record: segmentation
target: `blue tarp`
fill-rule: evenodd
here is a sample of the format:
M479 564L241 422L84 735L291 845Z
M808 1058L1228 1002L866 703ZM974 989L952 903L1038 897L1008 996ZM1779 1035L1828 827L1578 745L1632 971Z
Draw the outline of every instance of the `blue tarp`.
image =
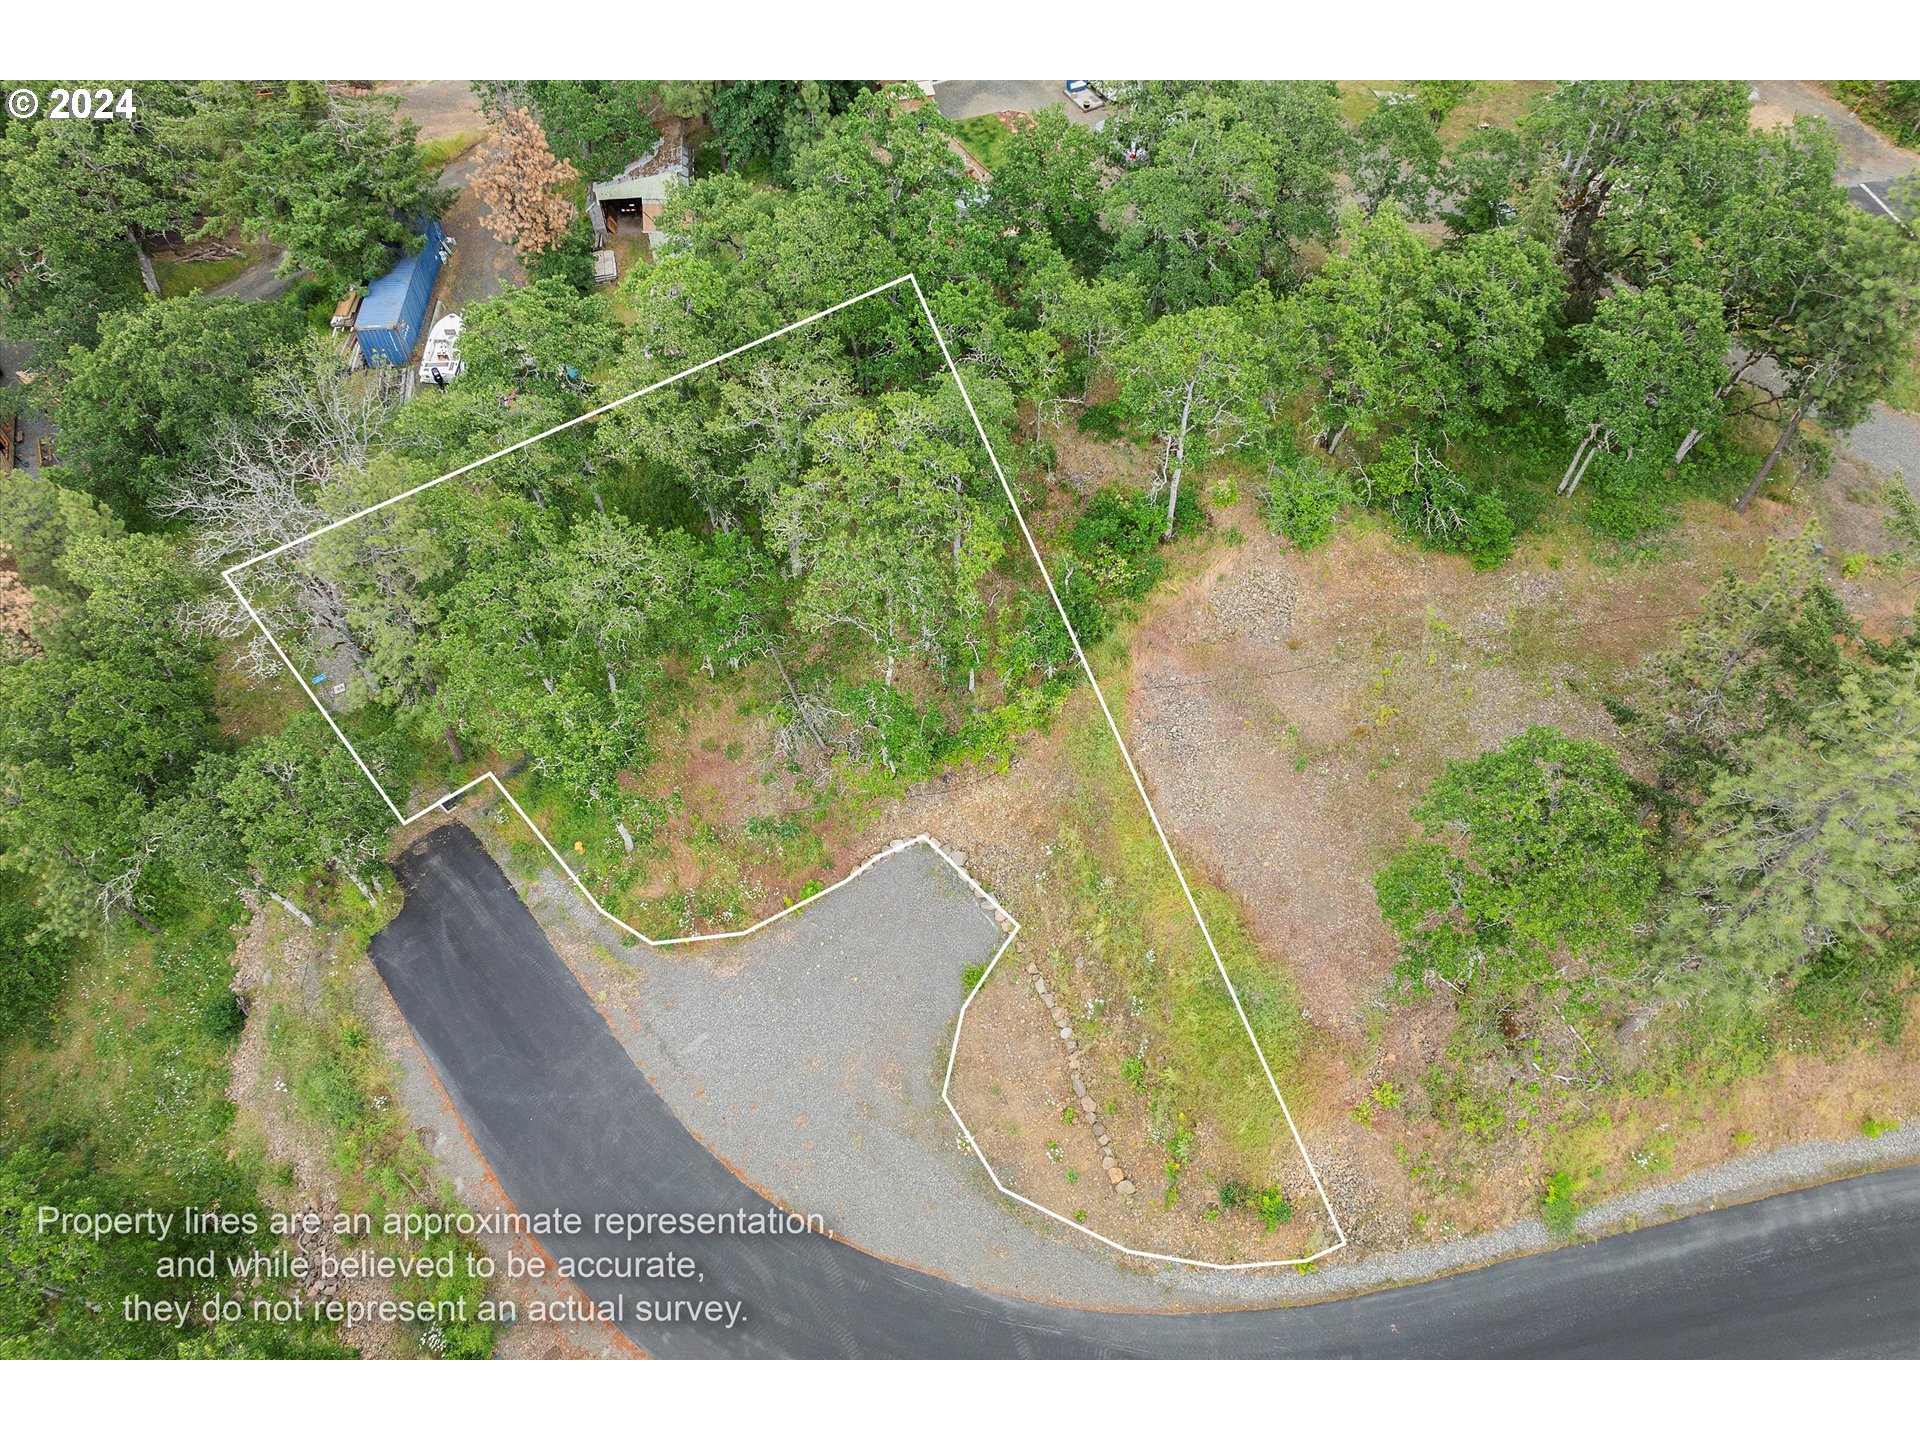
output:
M407 365L425 327L427 309L441 265L444 235L438 221L428 220L424 232L425 242L420 252L403 258L392 270L372 283L356 317L354 332L366 365Z

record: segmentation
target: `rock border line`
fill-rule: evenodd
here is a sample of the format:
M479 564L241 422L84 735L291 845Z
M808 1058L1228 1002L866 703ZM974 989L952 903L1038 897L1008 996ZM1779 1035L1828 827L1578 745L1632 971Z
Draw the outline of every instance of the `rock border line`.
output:
M491 783L599 916L654 949L747 937L851 882L886 856L924 842L1012 929L961 1007L941 1094L970 1148L999 1192L1117 1251L1138 1258L1219 1271L1256 1270L1307 1265L1345 1247L1349 1242L1204 918L1094 672L915 274L910 272L595 408L226 568L221 578L403 828L435 810L447 810L453 801L484 783ZM836 883L744 929L659 939L646 936L602 906L546 835L538 828L492 769L408 815L401 811L245 595L236 577L255 565L285 554L319 537L699 373L904 284L912 289L1042 579L1179 885L1337 1237L1335 1243L1306 1256L1290 1259L1219 1263L1137 1249L1118 1242L1011 1189L1000 1178L950 1099L952 1073L968 1009L1017 935L1019 923L928 835L898 842L865 861Z

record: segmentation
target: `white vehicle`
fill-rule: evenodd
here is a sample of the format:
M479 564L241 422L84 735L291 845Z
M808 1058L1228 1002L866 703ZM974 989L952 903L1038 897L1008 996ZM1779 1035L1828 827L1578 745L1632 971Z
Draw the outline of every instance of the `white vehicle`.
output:
M420 382L438 384L452 381L462 373L464 366L459 357L458 340L462 327L462 317L458 314L450 314L437 321L427 336L418 373Z

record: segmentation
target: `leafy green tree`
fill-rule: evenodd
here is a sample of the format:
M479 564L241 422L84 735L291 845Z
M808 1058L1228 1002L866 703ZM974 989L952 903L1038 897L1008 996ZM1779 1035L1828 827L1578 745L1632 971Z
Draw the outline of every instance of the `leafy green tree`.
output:
M763 509L780 490L796 482L808 461L807 434L817 418L852 401L854 388L843 362L818 347L802 344L775 353L757 352L749 362L732 370L718 382L713 417L724 452L732 456L748 498Z
M1047 107L1030 116L1008 140L1002 160L991 179L993 206L1008 222L1031 234L1044 233L1067 260L1089 272L1098 266L1108 241L1100 223L1103 194L1102 143L1088 127L1074 123L1057 107Z
M292 567L308 584L317 585L335 608L316 624L317 606L309 604L298 621L310 644L338 640L353 660L353 675L378 703L402 709L423 703L434 682L431 660L434 633L443 618L437 595L456 564L462 540L484 521L477 513L492 496L477 497L443 485L406 503L387 507L320 536L296 552ZM342 474L325 487L313 529L432 479L440 467L384 454L374 457L366 471ZM252 571L248 578L256 607L266 602ZM456 762L461 759L457 740L448 740Z
M1345 227L1346 253L1332 256L1303 288L1300 297L1310 365L1319 375L1322 389L1315 418L1332 454L1350 431L1362 443L1408 415L1432 415L1441 411L1448 386L1447 337L1433 311L1433 252L1394 209L1384 209Z
M1428 220L1443 187L1444 148L1435 121L1425 106L1405 97L1383 96L1356 129L1352 175L1365 213L1371 215L1384 204L1394 204L1411 219Z
M1516 225L1530 238L1556 247L1560 229L1558 172L1546 165L1539 149L1517 129L1491 127L1472 131L1449 149L1442 166L1446 184L1442 218L1455 235L1481 233Z
M1477 82L1469 80L1422 80L1413 82L1413 96L1436 126L1442 124L1475 90Z
M1060 347L1049 329L1028 324L1023 316L1008 307L990 285L977 279L942 285L928 299L956 362L1005 381L1017 394L1043 402L1053 395L1061 366Z
M949 146L950 127L934 106L904 109L897 90L863 92L829 126L826 133L795 156L794 176L800 202L789 211L804 226L823 206L841 214L883 241L887 251L911 262L924 260L923 287L949 274L943 248L953 233L962 200L975 190L960 156Z
M1620 706L1621 717L1662 752L1664 770L1675 782L1700 791L1722 772L1743 765L1751 745L1765 734L1804 737L1812 712L1836 699L1842 681L1856 663L1849 651L1859 629L1828 581L1814 530L1794 539L1770 542L1760 571L1750 579L1729 570L1703 599L1700 616L1682 631L1678 645L1649 659L1641 669L1631 705Z
M212 693L205 645L181 632L171 616L197 588L165 542L154 535L113 539L90 535L77 538L58 563L75 591L51 629L42 629L42 653L0 668L0 834L5 838L0 864L33 877L43 914L38 934L77 935L118 909L150 929L148 868L165 835L151 814L155 806L180 790L212 731Z
M578 637L552 606L552 568L567 544L556 513L529 501L498 494L486 507L490 522L467 535L453 581L438 598L444 618L427 640L426 654L437 678L412 719L431 734L449 728L501 753L529 757L531 768L604 809L618 811L620 771L645 764L651 753L646 743L647 689L645 675L629 674L622 685L595 663L585 664Z
M676 627L677 611L690 601L695 546L681 531L654 536L619 515L585 516L568 534L566 544L548 565L545 589L555 633L569 638L583 663L603 671L610 694L619 692L618 674L630 671L664 651Z
M1105 615L1083 627L1075 615L1076 630L1089 642L1106 633L1108 617L1127 612L1150 592L1165 567L1160 551L1163 524L1157 503L1146 495L1105 486L1091 497L1067 533L1067 549L1072 561L1064 580L1056 578L1056 588L1066 585L1069 596L1083 584L1091 586ZM1191 520L1195 514L1190 505L1182 508L1180 519Z
M0 1152L0 1359L313 1358L345 1358L351 1353L325 1339L315 1326L286 1327L248 1318L205 1329L194 1311L207 1292L191 1278L158 1276L159 1261L186 1253L177 1228L170 1242L141 1232L84 1237L40 1224L42 1206L70 1213L131 1213L153 1203L153 1193L134 1193L104 1165L87 1172L69 1160L64 1139L59 1146L10 1144ZM252 1191L217 1184L210 1188L196 1175L182 1206L202 1211L258 1208ZM183 1306L190 1316L180 1327L127 1318L124 1301L134 1296ZM242 1234L199 1238L196 1253L212 1253L223 1272L256 1242ZM93 1152L101 1137L84 1135L84 1152ZM172 1190L182 1177L169 1175L164 1180ZM169 1056L170 1073L180 1057Z
M108 541L122 534L122 524L109 510L83 491L66 483L70 477L63 467L51 467L38 475L25 471L15 471L0 489L0 545L5 547L26 583L36 586L59 586L66 582L56 562L86 536Z
M773 498L766 516L768 538L785 551L802 586L792 614L803 632L820 633L843 628L864 636L884 663L885 682L892 685L899 660L918 653L941 668L960 663L971 669L986 643L980 583L1003 549L998 513L985 501L978 447L958 443L938 406L922 396L895 392L875 405L830 412L814 422L808 436L816 460L795 485Z
M1759 346L1774 357L1787 380L1783 399L1788 413L1779 439L1734 507L1745 511L1810 414L1818 411L1822 425L1842 434L1864 419L1906 363L1920 319L1920 241L1887 220L1849 211L1843 228L1829 250L1815 289L1802 295L1797 313L1764 330Z
M711 125L730 166L736 168L768 164L776 178L787 179L795 153L822 132L831 116L842 112L867 85L857 81L750 80L726 82L716 89L708 111Z
M188 103L180 86L163 82L141 82L137 115L104 123L88 119L39 119L0 126L0 287L5 291L7 335L39 344L43 365L59 367L70 347L93 345L103 316L139 303L143 292L139 264L152 237L189 228L193 213L187 174L195 156L173 140Z
M93 492L138 516L149 501L167 492L184 473L209 461L211 443L223 420L245 421L252 415L254 392L251 382L271 348L292 342L302 332L299 317L288 305L196 297L155 302L105 318L95 347L73 352L54 407L67 459Z
M1669 290L1615 291L1599 303L1592 320L1571 332L1579 353L1566 412L1582 436L1558 488L1561 494L1572 495L1598 457L1606 457L1595 475L1602 491L1601 522L1628 533L1645 527L1662 503L1665 478L1672 475L1676 448L1690 432L1707 426L1716 414L1728 340L1722 307L1716 295L1685 282Z
M647 113L656 93L651 82L630 80L553 80L477 81L472 85L487 118L494 121L515 108L527 107L537 115L555 155L571 164L589 181L609 178L644 155L658 137Z
M1658 877L1649 837L1639 822L1636 787L1607 746L1536 726L1501 747L1472 760L1450 762L1413 811L1423 834L1379 872L1374 882L1382 914L1403 950L1395 973L1407 988L1425 993L1436 981L1470 1004L1499 1008L1535 993L1564 990L1572 966L1612 970L1630 958L1629 934L1653 894Z
M1508 410L1546 387L1560 279L1546 246L1511 228L1466 236L1434 251L1391 206L1347 224L1345 253L1332 256L1299 293L1305 357L1322 382L1315 417L1332 453L1349 433L1361 443L1410 418L1461 433L1488 430Z
M1428 305L1432 321L1442 336L1446 363L1439 376L1440 405L1437 417L1452 432L1489 431L1507 411L1549 388L1550 347L1556 336L1555 318L1561 303L1561 276L1546 245L1514 227L1489 233L1471 234L1441 248L1432 255Z
M641 82L651 103L664 114L686 119L693 119L707 114L713 102L717 83L709 80L655 80Z
M210 754L196 768L192 796L173 818L175 842L226 886L295 892L306 877L317 872L342 875L368 894L368 880L374 877L394 818L361 774L355 762L316 715L304 711L280 733L261 737L235 752ZM370 763L381 765L377 750Z
M1750 123L1746 84L1732 81L1578 81L1561 86L1532 105L1521 121L1522 147L1512 153L1530 168L1542 153L1555 195L1554 253L1567 273L1568 318L1576 323L1589 319L1634 237L1630 229L1623 235L1613 218L1633 211L1632 198L1645 191L1682 139L1705 134L1732 136L1745 134ZM1513 190L1523 189L1531 174L1513 176Z
M1082 399L1089 395L1093 383L1127 339L1141 327L1145 308L1144 297L1132 278L1099 277L1086 281L1068 271L1042 301L1041 323L1073 345L1083 374Z
M202 128L218 155L202 188L203 234L221 234L238 227L251 238L284 246L283 273L307 268L331 284L364 283L390 269L395 249L418 248L417 217L442 214L452 196L439 190L417 144L418 126L395 117L395 97L342 94L317 82L289 81L263 99L250 84L202 86Z
M1759 131L1708 126L1687 129L1665 147L1629 195L1612 198L1605 220L1619 269L1643 286L1690 283L1720 295L1730 330L1751 330L1791 303L1820 267L1842 224L1847 207L1845 191L1836 184L1836 148L1832 132L1819 117L1804 117L1794 124Z
M1138 87L1125 126L1113 129L1118 142L1138 141L1145 158L1123 161L1126 168L1107 192L1103 221L1114 236L1109 267L1115 275L1132 275L1155 313L1225 302L1263 276L1286 280L1293 276L1293 246L1307 240L1332 241L1337 177L1346 164L1348 136L1339 119L1335 86L1321 82L1148 82Z
M1765 1004L1811 962L1836 945L1877 949L1892 917L1912 907L1913 883L1920 870L1920 672L1910 661L1875 673L1847 675L1838 698L1809 717L1806 735L1764 734L1746 744L1739 764L1713 783L1697 817L1694 843L1678 873L1658 948L1672 980L1683 989L1747 1009Z
M1262 404L1272 384L1262 347L1248 331L1238 311L1222 306L1167 314L1143 331L1117 358L1121 404L1133 421L1160 437L1163 447L1159 474L1167 490L1165 538L1172 539L1184 472L1231 448L1263 420Z
M616 349L616 336L605 301L596 295L582 295L556 280L537 280L529 285L509 288L497 297L470 305L463 315L460 351L466 373L474 382L501 388L534 388L578 402L588 395L587 376L601 367Z
M92 1209L90 1197L74 1194L56 1175L53 1157L25 1147L10 1147L0 1158L0 1355L8 1359L68 1357L109 1358L152 1354L140 1330L122 1319L121 1295L144 1292L150 1284L140 1244L116 1245L112 1239L61 1233L40 1225L40 1207L49 1203Z
M582 296L596 294L594 267L594 232L591 219L583 210L558 243L535 257L528 271L534 281L557 281Z
M56 936L40 933L40 916L32 900L32 888L19 877L0 876L0 980L0 1042L9 1042L19 1033L46 1033L73 956L73 947Z

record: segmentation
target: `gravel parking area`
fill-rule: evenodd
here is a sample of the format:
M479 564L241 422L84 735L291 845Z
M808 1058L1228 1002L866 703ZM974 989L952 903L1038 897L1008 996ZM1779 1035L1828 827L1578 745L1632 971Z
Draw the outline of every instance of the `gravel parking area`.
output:
M557 920L554 909L583 910L573 889L543 882L527 898L637 1064L686 1127L749 1183L795 1212L821 1215L838 1236L870 1252L974 1285L1025 1294L1094 1294L1118 1304L1138 1283L1116 1271L1105 1248L1072 1239L1045 1217L1032 1216L996 1195L939 1096L968 966L988 962L1003 941L1002 931L966 883L930 848L915 846L883 858L859 879L742 941L614 953L567 942L585 920Z
M940 1071L962 994L961 972L991 958L1003 936L953 870L923 846L889 856L853 885L821 899L747 941L670 948L647 958L633 1027L621 1036L655 1087L703 1140L793 1210L822 1213L836 1229L865 1236L869 1247L896 1254L915 1249L976 1187L977 1165L954 1145L955 1126L939 1096Z

